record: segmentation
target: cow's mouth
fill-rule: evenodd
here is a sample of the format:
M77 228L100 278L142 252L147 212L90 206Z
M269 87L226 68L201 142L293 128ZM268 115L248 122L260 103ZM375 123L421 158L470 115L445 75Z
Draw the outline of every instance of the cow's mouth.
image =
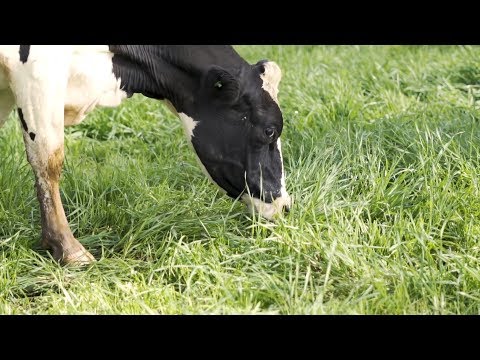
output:
M291 197L287 194L281 197L278 197L270 203L267 203L257 198L250 196L247 194L243 194L241 198L242 202L246 204L250 211L254 212L255 211L263 217L268 220L272 220L279 216L280 214L289 212L292 204Z

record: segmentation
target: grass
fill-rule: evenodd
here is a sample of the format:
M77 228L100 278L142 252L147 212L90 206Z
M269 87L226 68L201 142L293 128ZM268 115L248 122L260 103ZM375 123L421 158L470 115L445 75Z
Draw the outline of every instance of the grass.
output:
M480 61L480 47L420 46L236 46L239 53L252 63L264 58L277 61L284 73L279 96L285 119L283 145L288 189L297 201L289 215L275 223L250 218L246 208L223 195L203 176L183 135L180 123L161 103L137 95L116 109L99 109L78 126L66 130L66 162L61 185L64 205L74 234L100 261L87 269L62 268L37 246L40 232L39 210L33 187L33 174L25 158L19 121L14 113L0 132L0 267L0 314L366 314L480 314Z

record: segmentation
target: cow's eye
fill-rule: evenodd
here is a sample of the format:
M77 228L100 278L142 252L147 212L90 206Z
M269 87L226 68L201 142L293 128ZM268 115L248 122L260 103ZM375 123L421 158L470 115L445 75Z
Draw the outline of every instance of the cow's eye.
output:
M273 128L266 128L264 131L266 136L271 139L274 138L275 134L275 129Z
M242 121L247 121L248 119L248 115L246 114L244 114L241 118Z

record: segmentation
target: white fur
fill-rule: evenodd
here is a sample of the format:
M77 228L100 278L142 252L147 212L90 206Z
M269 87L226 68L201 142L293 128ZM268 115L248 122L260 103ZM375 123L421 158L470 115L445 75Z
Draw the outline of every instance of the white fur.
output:
M288 198L288 203L290 203L290 198L286 190L286 185L285 178L286 176L284 170L283 157L282 152L281 141L279 137L277 140L277 147L280 155L281 163L281 172L282 170L281 179L281 196L285 198Z
M199 122L194 120L194 119L183 113L179 113L178 115L181 120L186 134L189 140L190 141L191 141L193 136L194 136L193 131Z
M273 61L269 61L264 64L264 72L260 76L263 82L262 88L269 93L273 100L278 104L278 100L277 96L279 91L278 88L282 75L280 67Z

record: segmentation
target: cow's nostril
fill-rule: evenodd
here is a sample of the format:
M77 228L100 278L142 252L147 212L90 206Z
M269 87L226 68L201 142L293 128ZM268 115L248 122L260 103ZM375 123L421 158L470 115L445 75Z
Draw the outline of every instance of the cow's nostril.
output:
M288 205L284 205L283 208L283 212L285 213L289 213L290 211L290 206Z

